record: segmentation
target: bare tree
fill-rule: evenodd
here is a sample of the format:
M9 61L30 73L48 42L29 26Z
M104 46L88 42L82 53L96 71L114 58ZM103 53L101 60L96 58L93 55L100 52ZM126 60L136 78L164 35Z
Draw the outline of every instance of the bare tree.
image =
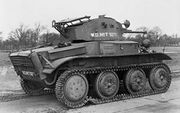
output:
M49 33L49 31L47 31L47 32L41 35L40 36L40 44L49 44L56 45L60 42L64 42L67 41L62 39L64 38L60 38L60 35L56 33Z
M18 43L18 47L16 48L27 48L36 46L38 42L40 34L44 27L43 27L39 24L35 24L35 27L33 28L29 28L22 24L20 26L13 31L10 32L9 37L13 43ZM17 44L13 44L14 46Z
M162 31L158 26L154 26L156 27L153 27L150 31L154 33L156 37L158 37L162 35Z
M44 26L42 26L39 24L35 24L35 26L33 30L34 37L32 37L35 42L37 43L39 39L40 33L41 33L44 28L45 30Z
M160 37L162 34L162 30L157 26L154 27L148 31L148 37L150 38L153 45L157 45L159 41Z
M1 50L3 45L2 44L2 35L1 37L2 33L1 31L0 33L0 48Z
M0 32L0 41L2 42L3 39L2 32Z
M21 46L25 46L26 42L27 32L26 34L27 28L28 27L26 27L22 24L18 27L20 28L17 28L13 31L10 32L9 37L11 39L17 40L19 44L19 45L21 49Z

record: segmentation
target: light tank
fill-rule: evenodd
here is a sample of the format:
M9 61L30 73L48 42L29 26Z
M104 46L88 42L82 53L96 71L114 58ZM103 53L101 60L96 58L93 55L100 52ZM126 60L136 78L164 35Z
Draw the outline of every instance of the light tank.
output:
M130 26L130 22L126 20L123 24L112 18L101 15L97 18L91 20L89 15L80 18L68 19L57 22L53 20L52 25L56 30L60 32L62 38L69 41L69 42L60 43L54 46L50 46L23 51L12 53L10 54L10 58L16 72L21 78L21 85L26 94L33 95L40 95L46 88L53 89L58 100L67 107L74 108L84 106L87 102L91 102L95 104L98 104L110 102L156 94L167 92L171 82L170 70L168 66L162 62L165 60L171 60L170 57L163 53L150 52L147 50L149 46L148 41L141 45L133 41L121 41L123 33L140 33L144 34L147 32L133 31L126 29Z

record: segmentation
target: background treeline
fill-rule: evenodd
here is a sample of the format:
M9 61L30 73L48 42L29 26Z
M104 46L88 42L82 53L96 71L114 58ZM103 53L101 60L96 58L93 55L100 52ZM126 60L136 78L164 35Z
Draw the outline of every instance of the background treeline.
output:
M60 34L56 33L50 33L45 27L40 25L41 24L37 24L32 28L28 28L28 27L24 25L20 25L19 27L12 31L8 34L8 38L6 40L2 40L3 36L2 38L0 34L0 48L2 50L20 50L35 47L52 43L56 43L58 39L59 40L63 40L60 38Z
M0 32L0 49L3 50L18 50L30 48L42 45L47 45L51 43L52 44L56 44L63 41L63 38L59 38L61 37L59 33L50 33L45 27L40 25L41 24L37 24L32 28L27 27L24 25L20 25L19 27L12 31L8 34L8 38L6 40L2 40L2 32ZM151 41L151 45L154 46L180 46L180 38L177 37L177 35L174 35L170 36L166 34L162 34L162 32L160 28L159 27L155 27L151 29L149 29L146 27L141 27L136 30L138 31L147 31L147 33L146 35L138 34L127 34L123 35L122 40L129 40L136 41L140 43L146 38L147 38Z

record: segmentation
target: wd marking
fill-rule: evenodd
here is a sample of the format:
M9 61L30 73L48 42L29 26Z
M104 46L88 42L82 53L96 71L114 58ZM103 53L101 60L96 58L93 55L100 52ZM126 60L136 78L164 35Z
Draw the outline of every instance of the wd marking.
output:
M91 33L91 37L117 37L118 36L117 33L110 32L106 32L104 33Z

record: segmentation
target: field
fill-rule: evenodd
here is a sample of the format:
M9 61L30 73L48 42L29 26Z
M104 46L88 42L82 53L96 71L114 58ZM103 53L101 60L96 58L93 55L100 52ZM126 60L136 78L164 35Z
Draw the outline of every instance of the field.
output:
M19 77L17 77L14 70L13 71L13 67L10 61L8 56L9 54L10 53L0 52L0 78L1 76L0 83L0 91L6 91L17 90L21 90L21 88L19 82Z
M164 52L167 53L180 53L180 47L153 47L150 49L155 50L159 52L163 52L163 48L164 50Z
M1 52L0 50L0 66L10 66L11 64L11 63L8 56L10 54L6 52Z

